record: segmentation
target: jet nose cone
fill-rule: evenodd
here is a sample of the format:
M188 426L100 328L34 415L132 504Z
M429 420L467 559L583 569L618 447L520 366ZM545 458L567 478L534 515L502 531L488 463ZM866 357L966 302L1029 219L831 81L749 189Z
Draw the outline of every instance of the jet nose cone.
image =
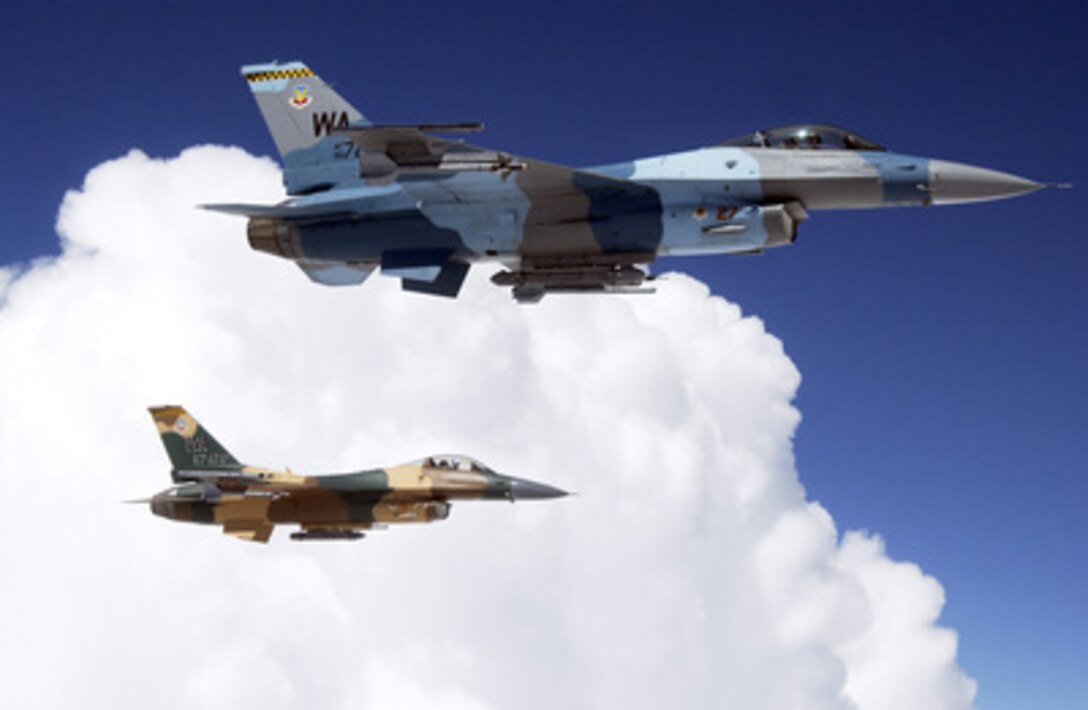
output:
M168 518L172 517L172 503L168 497L164 494L157 494L150 499L149 503L153 514L159 516Z
M930 189L933 204L951 204L995 200L1014 196L1040 189L1044 185L1011 174L948 161L930 160Z
M515 501L523 499L546 499L563 497L569 494L567 492L552 486L531 481L524 479L515 478L511 477L510 484L511 499Z

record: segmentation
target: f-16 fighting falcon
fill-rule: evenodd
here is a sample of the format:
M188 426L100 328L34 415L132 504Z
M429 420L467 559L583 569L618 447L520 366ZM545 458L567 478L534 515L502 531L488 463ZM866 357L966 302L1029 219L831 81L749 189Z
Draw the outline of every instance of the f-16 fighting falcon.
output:
M404 290L456 297L472 263L492 261L506 267L492 276L494 284L510 287L518 302L536 302L549 292L645 292L650 275L641 267L661 255L753 253L794 242L799 224L814 210L937 205L995 200L1036 190L1044 185L1014 175L947 161L897 154L852 132L824 125L798 125L760 131L707 147L599 167L573 168L479 147L441 136L481 131L482 123L374 125L301 62L246 65L241 69L283 159L285 185L290 198L278 205L207 205L211 209L247 217L250 247L296 262L311 280L328 285L359 284L378 268L383 275L401 278Z
M170 459L175 486L149 499L152 513L174 520L220 525L225 533L249 541L267 543L276 524L298 523L300 530L289 535L294 540L362 539L364 530L398 523L425 523L448 518L452 500L503 500L542 499L566 496L566 492L550 486L498 473L469 457L457 455L432 456L399 466L335 475L299 476L288 470L275 470L241 464L181 406L162 406L149 409Z

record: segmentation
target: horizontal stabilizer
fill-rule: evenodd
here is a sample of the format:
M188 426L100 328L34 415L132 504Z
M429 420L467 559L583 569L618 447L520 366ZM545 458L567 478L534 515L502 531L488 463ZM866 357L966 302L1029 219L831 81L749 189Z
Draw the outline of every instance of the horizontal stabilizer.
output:
M378 209L386 210L395 208L414 209L416 201L398 186L383 187L364 187L341 190L331 193L295 198L276 204L225 203L199 205L202 209L236 216L307 220L333 219L356 214L364 214L371 210Z
M262 205L238 203L230 203L228 204L202 204L198 206L202 209L231 215L251 217L253 216L272 217L280 216L285 209L277 205Z
M234 203L232 204L205 204L199 205L202 209L231 215L249 217L284 218L291 218L302 219L314 217L330 217L340 214L346 214L351 211L346 208L337 211L337 205L328 203L299 206L290 204L268 205Z

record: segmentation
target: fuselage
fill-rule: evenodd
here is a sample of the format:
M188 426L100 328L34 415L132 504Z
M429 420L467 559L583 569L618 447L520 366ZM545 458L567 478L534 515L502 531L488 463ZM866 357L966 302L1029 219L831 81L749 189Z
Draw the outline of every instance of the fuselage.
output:
M794 242L800 224L813 210L922 205L995 199L1037 189L1041 185L1015 176L949 162L896 154L848 130L820 124L795 125L760 131L703 148L590 168L573 168L474 145L452 136L482 130L481 123L374 124L301 62L244 65L241 70L283 160L285 185L292 198L280 205L216 205L211 208L249 217L248 236L252 248L294 261L311 280L331 287L360 284L374 271L400 279L405 290L450 297L457 295L472 263L499 262L506 268L492 275L494 284L510 287L518 302L536 302L549 292L645 292L642 283L652 278L642 267L662 255L753 253Z
M566 493L547 485L497 473L467 457L446 454L399 466L342 474L299 476L288 472L246 466L236 471L174 471L174 478L184 483L153 496L149 503L154 514L174 520L248 529L292 523L308 531L343 532L369 529L377 525L431 522L447 518L454 500L515 500L559 497Z
M251 244L257 249L290 258L379 265L387 251L442 251L466 263L494 261L516 266L523 260L614 254L671 255L748 253L793 242L798 224L813 210L917 206L996 199L1039 187L1014 176L964 165L883 151L809 150L715 146L578 171L585 184L570 186L584 194L582 204L571 200L569 191L559 191L553 197L533 184L532 168L521 173L469 172L422 179L403 178L392 185L343 187L290 200L295 218L253 218L250 230ZM638 192L610 190L609 177L644 187Z

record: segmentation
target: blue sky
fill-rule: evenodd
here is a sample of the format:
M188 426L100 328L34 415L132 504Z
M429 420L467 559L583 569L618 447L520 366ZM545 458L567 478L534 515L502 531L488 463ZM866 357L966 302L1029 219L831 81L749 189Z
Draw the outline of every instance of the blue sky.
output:
M1072 181L1077 188L978 206L813 215L795 245L757 258L672 259L660 266L689 272L766 322L802 372L797 462L810 496L826 505L842 528L866 528L883 533L893 556L915 561L942 582L949 600L942 620L960 632L960 662L979 682L982 708L1077 707L1087 694L1088 622L1084 599L1088 581L1088 525L1080 511L1088 490L1086 420L1088 341L1082 304L1088 291L1081 193L1087 184L1083 125L1088 9L1084 3L953 3L937 9L899 1L868 5L683 3L399 3L395 8L333 2L302 9L296 4L227 2L89 7L81 3L8 4L0 13L0 57L10 72L2 179L6 220L0 263L12 264L59 251L53 225L60 200L92 166L136 148L161 157L198 143L232 144L265 155L273 148L237 70L243 62L302 58L372 118L383 122L483 120L488 126L479 143L558 162L589 165L697 146L763 127L812 120L845 126L898 151L976 164L1046 181Z

